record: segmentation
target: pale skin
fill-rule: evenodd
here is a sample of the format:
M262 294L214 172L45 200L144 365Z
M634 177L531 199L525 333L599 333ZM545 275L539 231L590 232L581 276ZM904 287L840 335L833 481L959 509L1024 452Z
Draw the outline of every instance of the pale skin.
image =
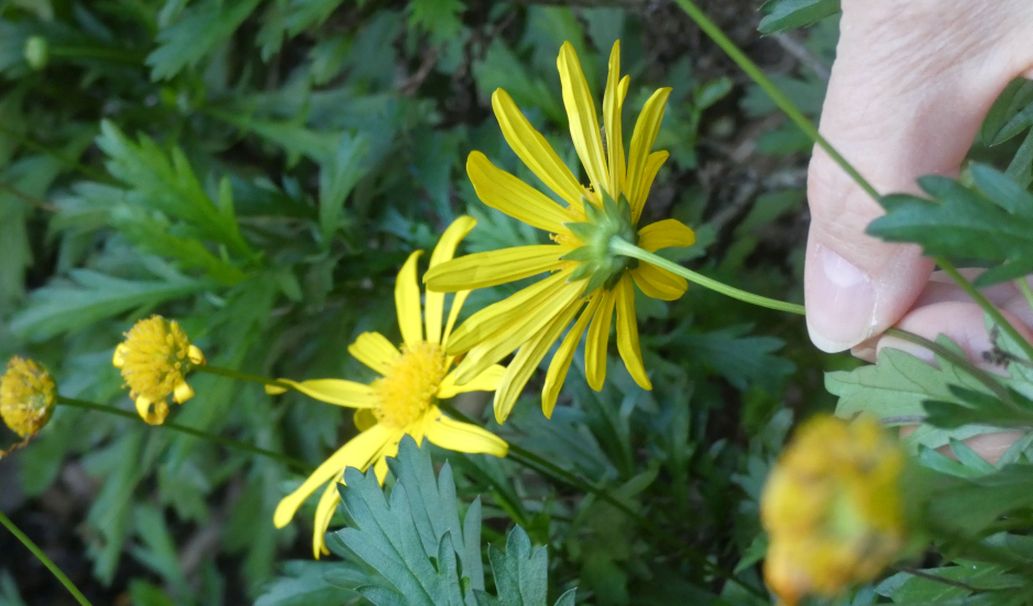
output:
M919 192L915 179L926 174L956 175L986 113L1003 88L1016 77L1033 77L1033 3L1028 0L842 0L841 34L820 122L821 133L881 192ZM816 148L809 169L808 196L812 219L807 245L805 288L808 330L815 345L828 353L850 349L860 357L871 360L878 349L888 346L903 348L930 359L931 355L881 333L893 325L931 339L942 333L958 342L974 362L994 371L994 365L983 356L991 348L980 308L942 276L933 272L932 262L915 246L884 243L863 233L868 223L883 211L825 154ZM987 293L1025 337L1033 339L1033 312L1015 287L1003 284ZM996 459L1016 437L1014 431L975 438L970 444L989 459Z

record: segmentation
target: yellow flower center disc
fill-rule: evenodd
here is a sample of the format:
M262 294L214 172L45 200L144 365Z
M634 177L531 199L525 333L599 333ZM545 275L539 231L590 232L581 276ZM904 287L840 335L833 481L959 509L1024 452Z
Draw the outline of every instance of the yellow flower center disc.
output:
M434 403L440 384L446 373L446 358L441 345L423 342L412 348L403 345L401 358L396 362L387 375L373 382L372 386L377 394L379 402L373 410L378 422L398 428L405 428L416 420Z

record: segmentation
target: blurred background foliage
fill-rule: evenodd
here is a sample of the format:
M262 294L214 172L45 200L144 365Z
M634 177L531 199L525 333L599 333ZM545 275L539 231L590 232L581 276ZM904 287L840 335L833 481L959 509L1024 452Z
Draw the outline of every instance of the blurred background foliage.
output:
M490 93L503 86L574 166L554 62L561 42L572 41L597 92L613 39L623 40L623 69L632 75L628 113L636 113L653 88L675 88L657 146L672 152L646 208L647 219L674 216L697 228L699 243L673 257L722 280L768 295L799 301L805 224L803 187L809 144L673 4L651 0L561 2L428 0L406 2L319 0L6 0L0 7L0 353L32 355L49 365L64 395L132 408L110 359L114 346L133 321L156 311L177 319L215 364L273 376L370 378L345 348L363 330L379 330L396 339L391 292L396 271L412 248L430 249L441 229L462 212L479 220L465 247L471 252L537 240L536 232L480 205L464 173L465 154L476 148L522 177L530 177L506 146L490 112ZM768 603L756 564L763 554L756 504L766 471L797 411L829 407L834 399L822 390L822 369L853 367L845 358L819 357L807 343L802 321L693 289L677 303L639 300L644 353L656 390L643 393L615 362L603 393L586 388L578 361L552 422L538 412L535 385L501 434L615 496L638 516L507 461L448 453L463 511L479 496L485 542L504 550L509 529L519 524L535 545L547 546L550 604L570 587L591 604ZM280 532L272 527L273 506L302 476L282 464L176 432L90 411L61 407L32 446L0 462L0 505L49 552L94 602L118 604L344 603L359 594L312 589L336 560L307 561L310 512ZM298 396L269 399L259 387L206 375L191 379L198 396L174 412L173 421L317 463L355 431L349 414ZM713 16L810 115L818 112L836 38L835 17L804 31L759 36L756 1L704 3ZM0 534L0 604L62 604L70 599L10 537ZM501 295L503 288L474 293L466 314ZM459 406L480 417L485 401L471 396Z

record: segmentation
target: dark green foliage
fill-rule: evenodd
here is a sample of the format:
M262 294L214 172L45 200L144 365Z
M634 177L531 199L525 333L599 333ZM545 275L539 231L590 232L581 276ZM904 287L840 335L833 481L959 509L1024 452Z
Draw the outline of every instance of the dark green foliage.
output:
M714 49L701 45L681 13L657 3L589 6L518 2L282 0L52 1L0 3L0 355L32 354L53 370L62 394L134 410L110 361L114 345L135 320L156 312L178 320L215 365L271 376L373 378L346 350L359 333L376 329L398 342L392 294L397 268L414 248L431 249L444 226L464 212L479 222L462 247L471 252L543 241L544 235L479 203L463 169L474 148L534 185L538 182L505 145L490 109L490 93L503 86L579 176L556 71L556 52L565 39L576 47L598 101L612 40L622 39L622 66L632 77L625 106L625 138L649 93L662 85L674 87L657 145L671 152L644 210L643 223L674 216L697 230L697 246L663 253L731 283L772 296L800 300L803 169L807 148ZM272 525L273 508L303 477L284 464L125 418L60 405L40 438L0 464L0 505L42 541L96 604L330 604L397 601L400 585L445 591L440 597L476 604L571 604L575 600L602 605L683 603L766 604L758 563L764 545L756 515L760 487L793 417L827 405L819 372L829 363L808 346L800 324L694 287L677 303L637 298L644 355L655 391L640 391L613 355L603 393L586 387L579 353L552 420L540 416L537 376L500 435L561 470L484 457L440 453L396 464L397 482L385 490L351 473L342 513L330 527L351 543L351 556L308 562L312 502L282 531ZM171 421L317 464L356 433L350 412L293 394L270 399L258 385L194 374L195 399L173 409ZM60 589L7 541L0 570L0 602L61 603ZM810 114L819 108L824 83L802 65L758 47ZM806 43L821 63L830 61L835 29L821 24ZM406 541L411 550L370 571L384 536ZM464 317L518 287L507 285L472 293ZM770 7L785 28L817 13ZM481 421L485 401L473 395L455 403ZM369 523L388 520L387 532L375 536ZM736 5L736 24L755 7ZM1002 133L1017 128L1002 114Z

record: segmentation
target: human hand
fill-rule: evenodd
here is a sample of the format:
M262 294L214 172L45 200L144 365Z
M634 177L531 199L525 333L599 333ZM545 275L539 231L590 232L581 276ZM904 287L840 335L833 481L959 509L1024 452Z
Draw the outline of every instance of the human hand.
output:
M841 35L821 119L821 132L881 193L917 191L915 178L927 174L955 175L986 113L1007 82L1033 68L1033 5L1027 0L915 0L905 3L892 0L842 0ZM885 243L864 234L865 226L882 211L827 155L817 148L810 166L808 195L812 216L806 259L805 288L808 327L814 345L830 353L852 348L863 357L872 357L882 332L894 324L931 338L941 333L973 347L988 344L981 309L938 279L930 281L931 261L923 257L918 246ZM1029 309L1025 302L1012 297L1012 309ZM1016 320L1031 321L1020 313ZM968 349L978 359L979 351Z

